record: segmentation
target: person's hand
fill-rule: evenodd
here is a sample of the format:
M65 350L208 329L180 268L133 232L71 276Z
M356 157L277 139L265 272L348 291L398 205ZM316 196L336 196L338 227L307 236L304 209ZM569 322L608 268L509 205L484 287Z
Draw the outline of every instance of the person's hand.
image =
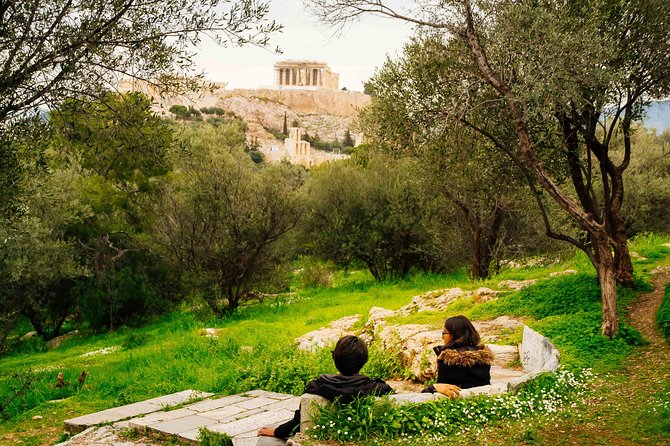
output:
M273 437L274 435L275 429L271 427L263 427L258 431L257 436L266 436Z
M449 384L438 384L433 385L436 391L452 399L457 398L460 394L461 389L457 386Z

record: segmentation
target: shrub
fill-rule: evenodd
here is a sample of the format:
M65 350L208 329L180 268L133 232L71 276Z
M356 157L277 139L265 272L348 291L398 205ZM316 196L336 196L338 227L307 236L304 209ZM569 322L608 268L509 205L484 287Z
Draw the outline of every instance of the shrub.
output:
M212 106L214 107L204 107L200 109L201 112L205 114L213 114L219 116L224 116L226 113L225 109L218 107Z
M657 320L658 326L663 335L670 340L670 286L666 287L664 297L660 307L657 313Z
M121 346L125 349L130 349L142 346L148 341L149 335L145 333L137 333L133 332L126 337L123 342Z
M121 324L135 325L143 321L147 315L154 314L161 308L161 301L157 294L144 275L134 272L128 268L124 268L117 271L109 271L98 278L94 278L78 285L76 291L78 303L82 318L95 330L112 330Z
M299 278L300 284L303 289L312 288L326 288L331 286L333 282L334 273L327 263L321 262L315 259L310 259L304 263L299 272Z
M201 112L193 107L188 107L181 105L174 105L169 108L170 112L174 114L177 119L186 120L196 119L197 120L201 119Z
M329 350L323 349L313 353L296 350L292 347L276 349L269 348L259 349L260 353L255 353L248 363L242 365L239 371L238 382L244 382L243 388L259 388L280 393L301 394L304 390L306 384L325 372L336 373ZM258 355L262 355L261 359ZM271 368L268 364L272 364Z

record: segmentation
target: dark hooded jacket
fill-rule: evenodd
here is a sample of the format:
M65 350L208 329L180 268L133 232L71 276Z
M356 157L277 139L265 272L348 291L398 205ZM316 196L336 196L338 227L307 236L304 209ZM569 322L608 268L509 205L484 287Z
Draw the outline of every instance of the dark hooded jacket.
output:
M389 385L380 379L373 379L363 375L322 374L316 379L308 383L303 393L315 394L323 397L332 402L336 400L345 404L351 403L355 398L371 395L379 396L392 393L393 391ZM286 438L293 434L300 424L300 410L297 410L293 419L275 428L275 432L274 436L280 438Z
M493 352L487 347L483 346L476 347L471 346L453 349L441 347L436 347L435 351L438 355L437 368L438 374L436 382L455 385L463 389L481 386L490 384L490 371L494 356ZM426 392L435 392L435 388L431 385L423 391Z

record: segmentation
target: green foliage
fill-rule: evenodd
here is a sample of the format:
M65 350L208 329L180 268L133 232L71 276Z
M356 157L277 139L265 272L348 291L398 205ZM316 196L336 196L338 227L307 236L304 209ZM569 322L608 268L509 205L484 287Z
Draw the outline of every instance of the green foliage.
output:
M650 231L658 233L670 233L670 159L667 140L670 130L666 130L666 133L660 135L640 127L632 136L633 145L645 148L637 152L631 160L631 164L627 170L626 183L626 200L623 205L626 219L627 232L631 236ZM623 152L622 141L617 141L618 154Z
M146 333L141 333L132 332L123 340L122 347L128 349L136 348L146 344L150 336Z
M661 332L664 336L670 340L670 286L666 287L663 299L656 316L656 320L659 328Z
M550 339L561 352L561 363L570 367L592 367L597 370L611 368L613 364L620 363L633 348L644 343L640 333L622 321L619 332L612 340L602 335L599 326L602 316L598 283L595 277L585 274L577 274L544 280L538 284L478 305L465 313L473 319L487 319L503 315L512 315L532 318L527 324ZM620 312L629 304L639 291L646 290L648 286L637 281L636 290L619 289L619 305Z
M171 130L152 110L150 99L139 93L107 93L97 101L75 100L66 101L59 109L51 114L51 120L56 130L55 150L65 153L79 162L82 167L110 181L145 191L148 186L148 179L165 174L169 168L166 159L167 152L172 143L173 136Z
M576 313L583 311L598 311L600 307L600 292L597 280L593 276L584 274L576 274L543 281L534 286L526 288L520 291L480 305L471 311L471 315L478 319L485 318L490 315L503 315L530 316L536 319L542 319L550 316Z
M79 283L73 292L77 299L77 303L83 319L89 327L98 331L111 330L121 325L137 325L147 317L160 311L163 302L149 283L147 277L126 267L116 271L107 271L101 275Z
M256 360L242 362L243 367L237 372L239 380L243 381L248 388L272 389L277 392L298 395L303 392L307 383L322 373L337 373L332 362L330 351L326 349L319 350L315 353L299 351L292 348L271 349L272 356L264 352L265 358L272 362L272 367L268 367L268 363Z
M201 446L232 446L233 444L232 438L228 435L224 433L220 433L211 431L204 427L199 429L198 441L199 441Z
M226 115L226 110L220 107L213 106L211 107L204 107L200 109L200 112L206 114L214 114L218 116L222 116Z
M280 30L281 26L268 19L268 3L243 0L229 2L223 7L213 9L210 0L195 0L186 4L179 0L162 0L158 3L129 6L125 4L110 4L103 0L83 0L75 2L47 3L37 0L23 0L20 4L12 2L3 7L3 14L12 18L3 28L2 46L6 50L0 57L0 62L4 68L0 80L0 122L5 123L9 117L18 116L43 104L57 105L67 98L90 96L118 87L118 79L132 77L132 81L161 93L167 89L177 94L191 91L201 84L201 76L187 76L194 65L193 53L188 46L197 44L204 35L218 43L268 45L268 34ZM142 79L150 85L142 85Z
M297 273L301 289L314 288L320 287L325 288L330 287L333 283L334 273L333 268L326 262L319 261L318 259L308 257L303 259L300 263L300 267Z
M173 113L178 120L202 120L202 114L199 110L192 107L188 107L181 105L174 105L169 108L169 112Z
M437 441L448 435L459 435L473 428L486 426L504 419L518 419L533 413L551 414L558 407L564 405L585 395L589 373L583 373L576 375L570 372L561 371L556 375L545 375L533 381L516 394L506 394L495 397L478 397L452 400L445 398L434 402L401 405L393 404L389 399L369 397L356 400L348 405L334 404L319 409L311 435L318 439L325 439L348 443L369 440L373 438L382 443L386 440L404 438L410 441L429 435Z
M410 166L406 164L394 165L379 159L362 166L351 162L332 163L313 170L309 188L309 199L310 213L304 226L308 245L312 247L315 254L342 266L347 266L357 262L363 263L378 281L407 274L413 268L428 269L434 261L430 256L433 240L431 231L436 213L429 196L422 191L420 181L412 175ZM344 184L349 189L345 194L340 190Z
M392 352L385 350L378 345L374 345L369 348L369 359L361 371L362 374L372 377L389 377L409 379L411 374L408 370L405 369L399 356Z
M243 302L253 299L257 291L266 290L273 292L282 283L279 266L290 252L287 246L281 246L284 235L293 229L301 215L301 204L299 188L302 182L301 171L287 164L264 165L258 169L243 151L244 133L234 124L215 128L207 125L183 128L181 137L190 152L176 159L179 170L163 188L160 198L152 209L153 232L156 241L183 276L187 286L198 291L217 316L236 310Z
M349 129L346 129L343 139L342 144L345 147L354 147L355 143L352 137Z

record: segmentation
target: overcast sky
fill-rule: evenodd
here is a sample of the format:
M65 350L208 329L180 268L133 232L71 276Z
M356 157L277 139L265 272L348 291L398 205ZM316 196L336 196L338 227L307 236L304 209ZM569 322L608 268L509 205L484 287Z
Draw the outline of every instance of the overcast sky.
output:
M359 22L351 24L340 36L333 36L333 30L317 23L315 19L303 10L302 0L271 0L270 17L284 25L283 32L272 37L271 48L278 46L284 51L280 55L255 47L231 48L221 48L208 41L203 42L196 57L197 68L205 72L206 78L212 81L227 83L227 89L240 88L252 88L274 85L274 63L281 60L293 59L322 61L328 64L332 70L340 75L340 88L347 86L348 90L362 91L362 82L371 77L377 67L381 66L386 59L387 54L394 56L399 53L412 34L412 27L399 21L370 16L364 18Z

